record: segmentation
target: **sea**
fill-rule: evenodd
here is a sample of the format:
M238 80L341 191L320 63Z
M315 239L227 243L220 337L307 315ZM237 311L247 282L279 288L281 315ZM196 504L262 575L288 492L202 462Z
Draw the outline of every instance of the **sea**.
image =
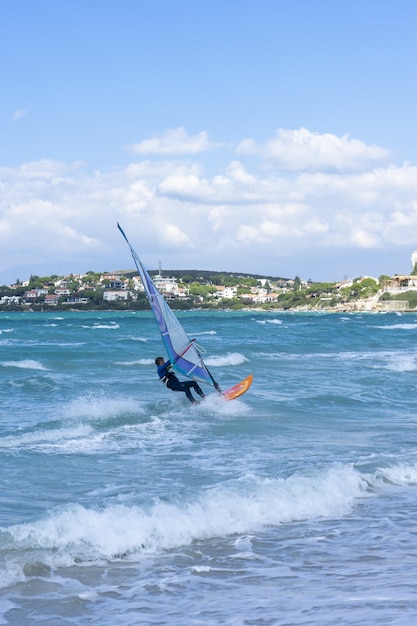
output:
M166 355L151 312L63 312L0 313L0 624L15 626L133 626L137 625L202 626L372 626L416 624L417 616L417 313L359 313L228 311L193 311L177 313L182 326L204 351L204 361L222 389L227 389L249 374L254 376L252 387L240 398L227 402L206 386L207 398L194 407L183 394L166 389L157 378L154 358Z

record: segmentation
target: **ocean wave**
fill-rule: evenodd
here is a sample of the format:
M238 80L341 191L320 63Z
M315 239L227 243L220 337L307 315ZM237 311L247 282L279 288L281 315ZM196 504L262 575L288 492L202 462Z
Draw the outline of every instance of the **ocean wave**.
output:
M14 329L0 329L0 335L4 333L9 333L14 332Z
M413 371L417 370L417 355L410 355L398 354L390 357L386 365L382 366L386 369L391 370L389 371L404 372Z
M266 479L254 476L247 476L227 484L218 485L200 494L195 500L178 504L159 502L148 507L112 504L100 509L93 509L74 503L49 512L46 518L37 521L0 528L0 532L3 548L27 554L35 550L37 563L41 557L43 564L52 567L64 566L95 560L134 559L189 545L194 541L262 531L267 527L295 521L340 517L350 513L358 498L366 497L367 483L350 465L322 471L310 476L298 474L287 478Z
M209 357L204 359L206 364L213 367L219 367L231 365L232 366L240 365L248 360L245 356L239 353L227 353L226 355Z
M147 365L145 366L151 365L155 365L155 361L152 357L151 359L141 359L130 361L118 361L114 363L117 365L126 366L143 365Z
M0 365L4 367L12 367L25 369L36 370L44 370L48 369L39 362L34 360L27 359L20 361L6 361L0 362Z
M402 485L417 485L417 463L411 465L404 463L400 463L381 469L377 470L376 477L388 482L401 486Z
M135 401L124 398L114 398L96 397L89 395L73 400L69 405L60 407L61 420L39 424L34 430L19 432L12 435L8 435L0 437L0 449L14 450L35 450L45 452L72 454L91 454L105 450L117 450L128 445L137 445L136 438L132 444L131 438L136 436L136 432L132 433L132 428L143 426L141 418L146 410Z
M80 439L84 440L90 436L92 432L92 428L88 425L80 424L76 426L62 427L51 430L36 430L31 432L19 433L14 435L4 436L0 439L0 449L36 449L53 446L57 444L61 445L64 441Z
M397 329L412 330L417 328L417 323L397 323L399 324L383 325L377 325L373 327L376 328L386 330Z
M263 325L269 324L282 325L283 323L283 321L279 319L268 319L264 320L256 320L255 319L256 323Z
M95 330L98 329L118 329L120 328L119 324L115 323L110 323L112 324L103 324L85 325L81 325L82 328Z
M100 397L92 395L86 395L73 400L63 411L64 418L78 418L82 417L95 420L101 420L116 417L121 415L143 413L143 408L135 400L121 397Z

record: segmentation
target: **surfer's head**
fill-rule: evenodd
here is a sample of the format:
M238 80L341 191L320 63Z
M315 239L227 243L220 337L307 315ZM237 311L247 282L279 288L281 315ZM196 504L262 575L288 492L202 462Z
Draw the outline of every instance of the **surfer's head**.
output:
M158 366L164 363L164 358L160 356L155 358L155 365Z

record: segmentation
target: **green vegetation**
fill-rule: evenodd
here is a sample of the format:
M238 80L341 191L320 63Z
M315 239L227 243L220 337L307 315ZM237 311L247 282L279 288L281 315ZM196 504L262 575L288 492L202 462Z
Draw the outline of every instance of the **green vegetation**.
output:
M372 278L358 279L358 278L353 281L352 286L341 289L341 295L343 299L347 302L360 298L368 298L376 294L380 288L380 283Z
M380 300L383 302L387 302L395 300L396 301L408 301L410 310L417 308L417 291L407 291L400 294L392 295L386 293L382 294Z
M203 285L198 282L193 281L189 287L189 292L191 296L197 296L206 297L216 292L216 288L212 286L208 285Z

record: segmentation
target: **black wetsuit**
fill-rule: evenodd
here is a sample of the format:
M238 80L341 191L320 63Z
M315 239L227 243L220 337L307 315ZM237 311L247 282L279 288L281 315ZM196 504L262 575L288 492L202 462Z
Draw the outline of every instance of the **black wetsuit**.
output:
M171 370L172 366L169 360L158 366L157 370L160 378L166 385L170 389L174 391L181 391L185 393L187 397L193 404L196 401L190 392L193 388L200 397L205 397L205 395L196 381L180 381Z

